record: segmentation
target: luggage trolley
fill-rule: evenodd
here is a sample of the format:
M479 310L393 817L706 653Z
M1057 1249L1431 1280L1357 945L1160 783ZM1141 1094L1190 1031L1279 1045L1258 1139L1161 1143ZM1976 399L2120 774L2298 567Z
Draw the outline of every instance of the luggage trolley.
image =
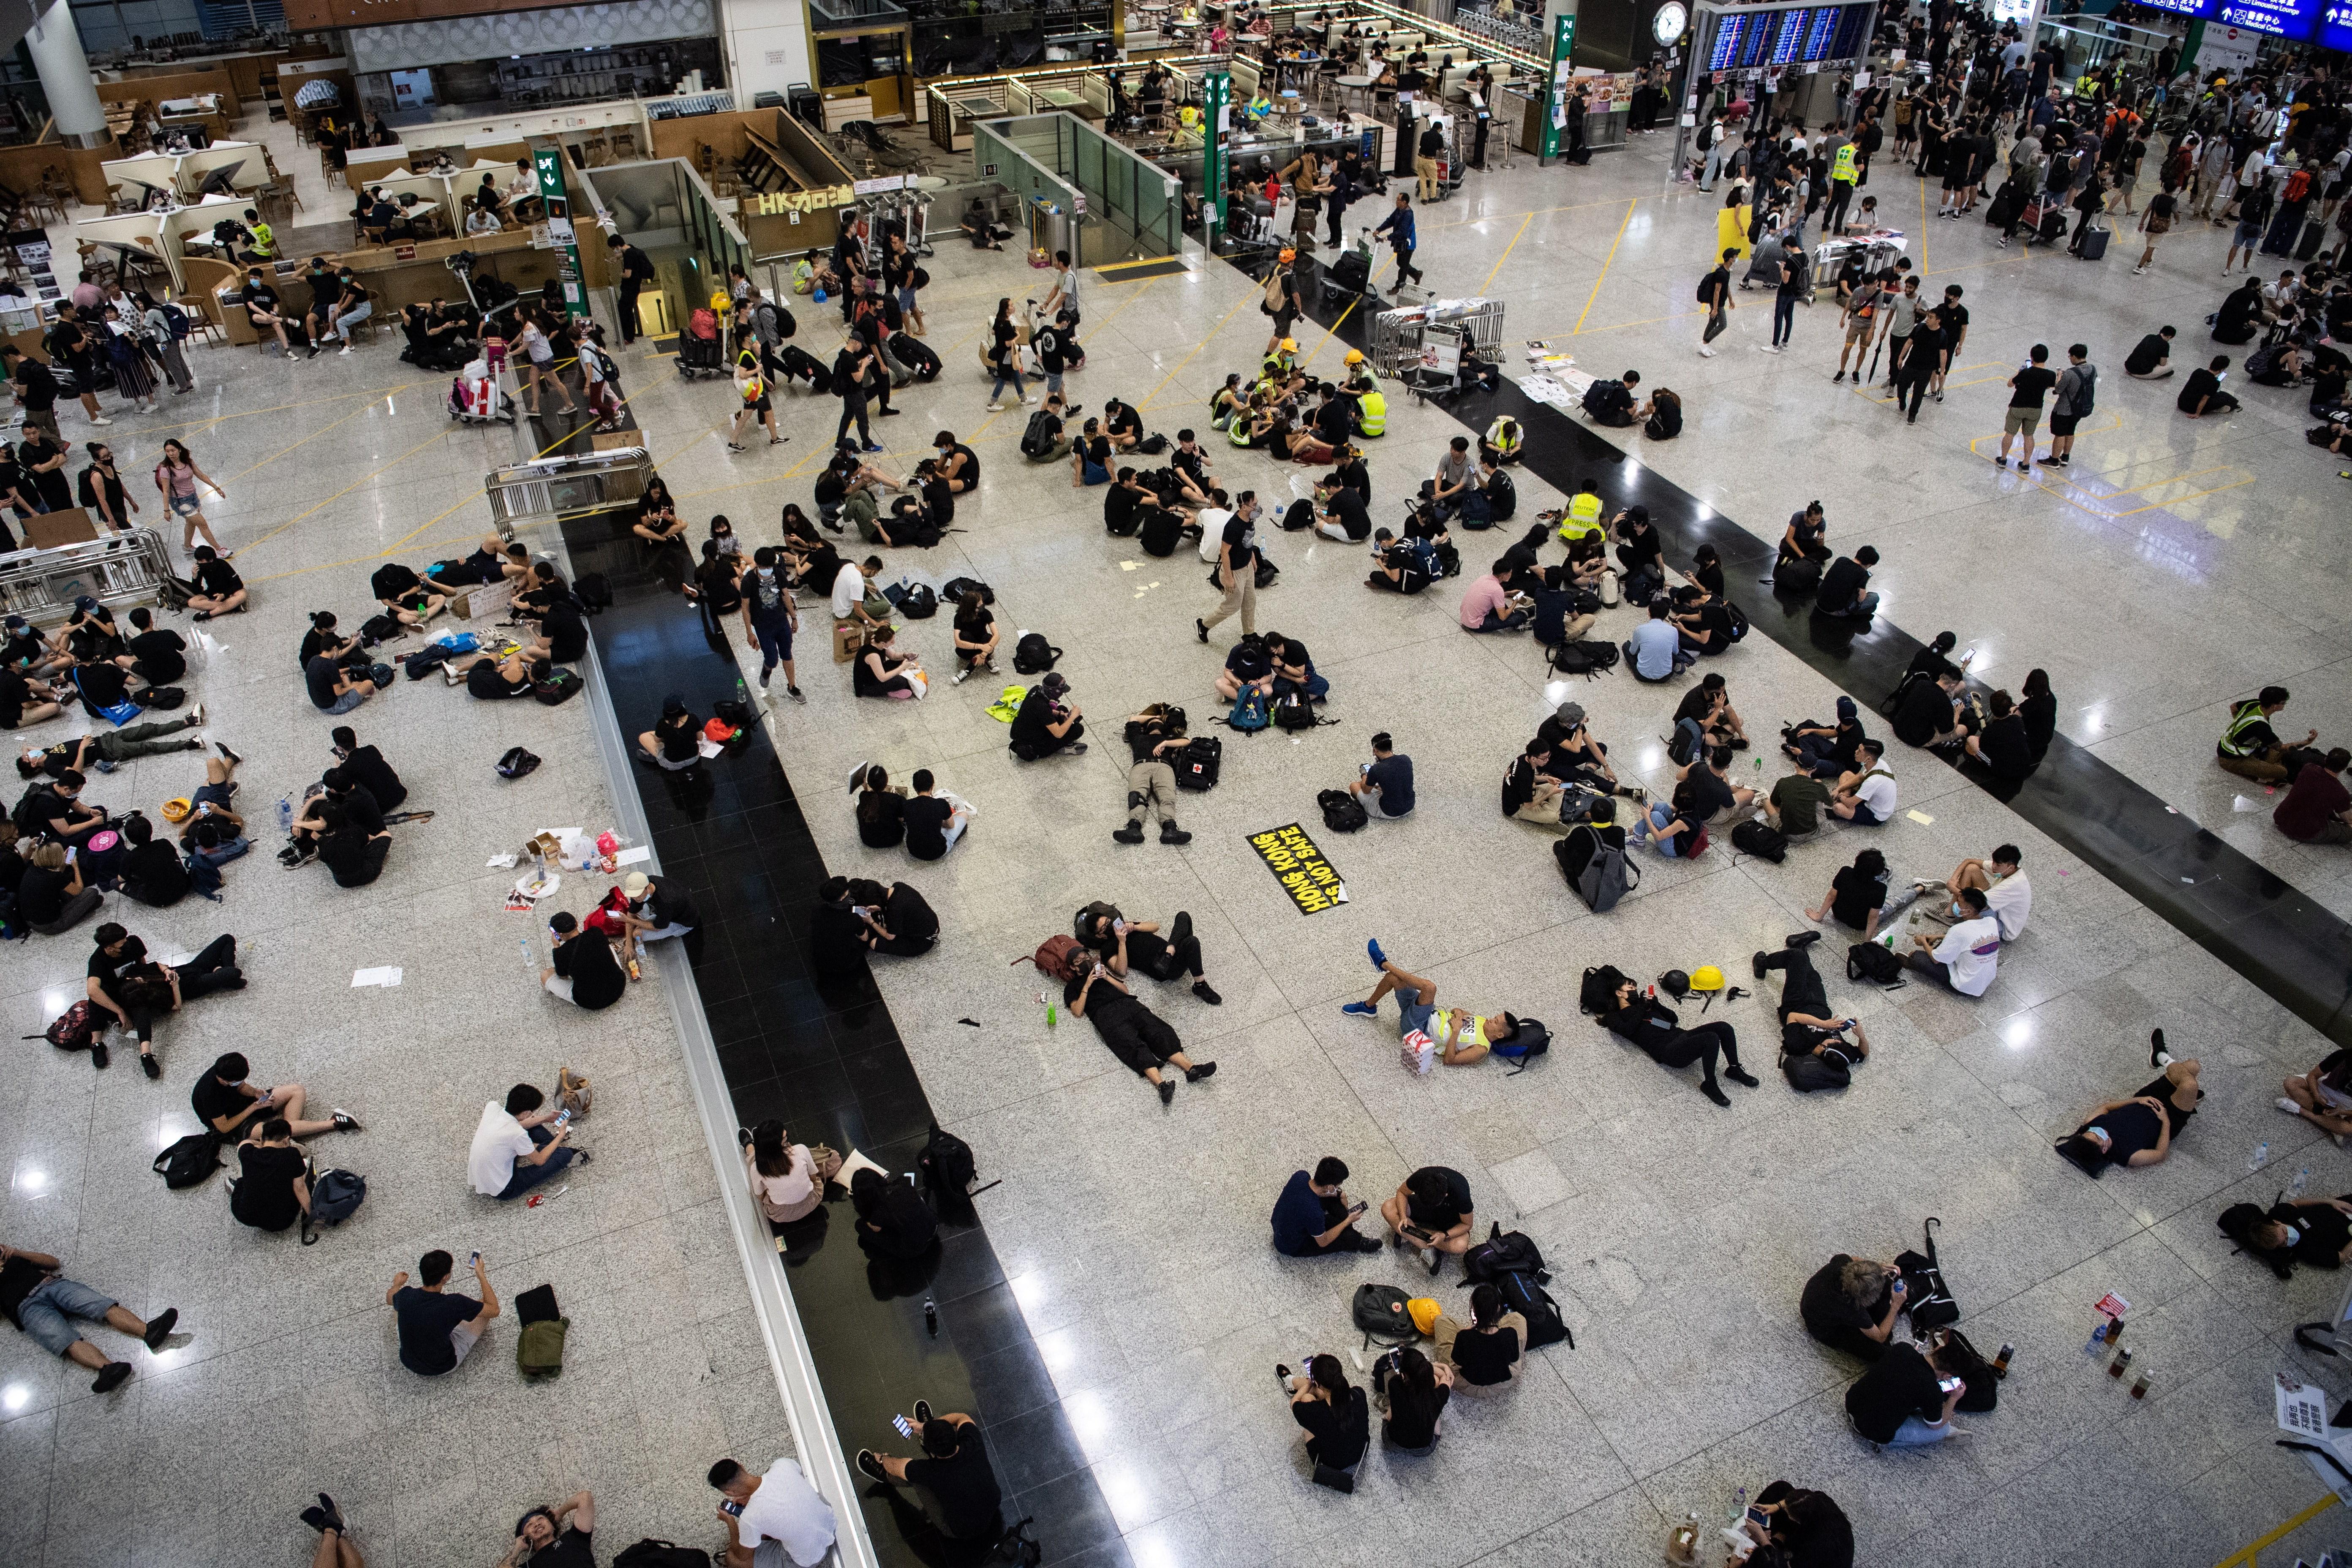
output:
M1874 276L1886 269L1906 249L1905 237L1900 231L1880 230L1870 235L1823 239L1814 249L1811 259L1811 282L1814 289L1832 287L1846 264L1859 257L1866 274Z
M856 202L877 237L893 229L904 234L913 253L919 258L929 258L934 253L928 240L928 211L933 200L931 189L943 188L948 182L942 177L908 174L859 183L891 187L860 193Z
M1440 300L1423 305L1382 311L1374 317L1367 358L1380 375L1401 378L1410 367L1419 364L1427 333L1433 327L1464 335L1488 359L1498 357L1504 331L1505 309L1501 300L1476 298L1458 300Z

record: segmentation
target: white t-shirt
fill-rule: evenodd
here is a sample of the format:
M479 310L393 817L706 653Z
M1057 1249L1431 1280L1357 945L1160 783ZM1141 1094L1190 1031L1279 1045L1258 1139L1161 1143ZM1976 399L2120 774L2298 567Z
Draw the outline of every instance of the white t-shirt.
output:
M1981 996L1994 980L2000 933L1999 922L1989 915L1955 924L1932 952L1936 960L1949 966L1954 990L1971 996Z
M1224 527L1234 514L1229 510L1212 507L1202 509L1197 514L1197 520L1203 530L1200 548L1201 557L1204 562L1214 563L1219 562Z
M1066 309L1074 311L1078 309L1078 272L1073 266L1063 272L1058 281L1061 299L1058 309Z
M1873 769L1879 776L1865 778L1855 785L1855 795L1882 824L1891 820L1897 805L1896 782L1881 769Z
M1988 915L1997 920L2002 940L2011 942L2017 940L2026 928L2032 901L2032 889L2025 874L2021 870L1993 884L1987 891Z
M835 1538L835 1510L815 1492L793 1458L779 1458L745 1504L738 1523L740 1541L754 1551L763 1540L776 1540L798 1568L814 1568L824 1557Z
M848 618L863 601L865 595L865 580L863 571L853 563L845 563L832 587L832 613L836 620Z
M511 1180L516 1160L531 1155L536 1148L526 1129L496 1100L487 1102L469 1151L468 1175L476 1192L494 1198L501 1194Z

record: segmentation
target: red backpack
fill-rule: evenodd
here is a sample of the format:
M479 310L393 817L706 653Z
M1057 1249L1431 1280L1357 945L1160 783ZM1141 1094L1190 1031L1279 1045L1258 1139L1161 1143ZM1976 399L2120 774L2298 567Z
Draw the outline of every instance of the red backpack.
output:
M1036 969L1049 978L1065 983L1078 977L1085 950L1072 935L1058 933L1045 940L1030 958L1012 960L1012 967L1022 962L1032 962Z

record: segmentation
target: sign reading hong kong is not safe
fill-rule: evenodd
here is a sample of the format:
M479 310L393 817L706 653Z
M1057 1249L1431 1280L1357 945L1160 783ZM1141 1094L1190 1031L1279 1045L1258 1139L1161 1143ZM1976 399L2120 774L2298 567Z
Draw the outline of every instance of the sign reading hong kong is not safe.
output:
M1344 879L1298 824L1293 824L1249 836L1248 843L1284 889L1302 915L1311 915L1349 902Z

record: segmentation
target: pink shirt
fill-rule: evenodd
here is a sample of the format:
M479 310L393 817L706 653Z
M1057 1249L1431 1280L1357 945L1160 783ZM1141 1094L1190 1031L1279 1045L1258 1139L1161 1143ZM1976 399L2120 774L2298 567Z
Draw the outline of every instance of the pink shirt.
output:
M1460 605L1460 622L1465 628L1476 629L1482 627L1489 610L1502 615L1506 610L1507 595L1497 578L1491 573L1474 581L1465 594Z

